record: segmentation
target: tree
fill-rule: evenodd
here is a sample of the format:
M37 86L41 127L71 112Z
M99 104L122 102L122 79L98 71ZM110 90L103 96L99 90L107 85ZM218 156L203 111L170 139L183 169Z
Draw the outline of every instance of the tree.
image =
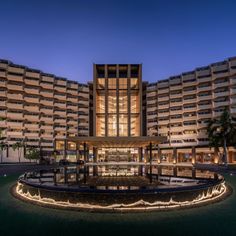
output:
M1 164L3 161L3 152L6 148L7 150L7 142L5 142L6 137L3 137L3 131L6 129L1 127L0 128L0 145L1 159ZM1 117L0 116L0 121L4 121L6 119Z
M13 144L12 147L14 151L17 150L18 157L19 163L21 160L22 149L24 146L23 140L22 139L21 141L19 141Z
M33 160L37 160L36 161L40 159L40 152L37 148L31 147L30 147L26 149L26 153L25 158L31 160L29 161Z
M209 124L208 125L207 130L209 141L209 145L212 147L216 148L216 150L219 150L219 147L223 147L223 155L222 162L226 164L227 164L228 160L228 158L227 147L232 146L236 146L236 118L232 116L227 108L225 108L225 109L219 118L210 120Z

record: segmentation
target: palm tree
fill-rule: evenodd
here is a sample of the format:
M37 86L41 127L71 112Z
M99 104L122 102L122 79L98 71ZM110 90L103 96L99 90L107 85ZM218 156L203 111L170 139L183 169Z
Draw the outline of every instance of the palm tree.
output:
M236 118L232 116L227 108L226 108L218 119L211 119L208 125L207 130L209 141L209 145L219 151L219 147L223 147L223 155L222 162L226 164L227 164L228 160L228 156L227 149L228 146L235 146L236 144Z
M1 142L0 140L0 145L1 159L1 164L3 161L3 151L7 149L7 143L6 142L2 140Z
M19 163L21 161L22 147L24 147L24 144L22 139L21 141L19 141L13 144L12 147L14 151L17 150Z
M5 137L3 137L3 131L6 129L4 128L0 127L0 144L1 158L1 164L3 161L3 151L7 148L7 144L4 140L7 138ZM5 119L6 118L0 117L0 121L4 121Z

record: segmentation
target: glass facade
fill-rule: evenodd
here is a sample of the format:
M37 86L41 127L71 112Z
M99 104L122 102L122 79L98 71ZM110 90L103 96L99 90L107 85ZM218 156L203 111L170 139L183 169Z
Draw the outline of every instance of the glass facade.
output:
M96 103L95 113L96 125L95 136L112 136L110 137L119 136L141 136L140 121L140 115L141 93L139 89L139 83L141 79L139 76L138 67L126 65L99 65L99 71L97 67L96 75L100 77L95 77L96 90L95 95L95 105ZM100 78L102 74L105 78ZM137 77L131 77L131 75L135 76ZM134 69L134 68L136 68L136 73Z

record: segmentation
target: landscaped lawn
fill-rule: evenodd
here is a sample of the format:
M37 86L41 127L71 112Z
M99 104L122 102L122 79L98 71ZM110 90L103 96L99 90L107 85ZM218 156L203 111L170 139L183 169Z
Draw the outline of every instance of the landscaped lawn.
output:
M222 202L198 208L165 212L125 214L112 214L90 213L59 210L45 208L25 203L13 198L9 192L9 188L14 184L18 176L14 175L4 177L0 177L0 236L15 235L29 235L33 236L40 235L62 235L69 236L82 235L86 236L91 235L118 235L122 236L129 235L135 236L142 235L179 235L183 236L190 235L210 235L214 236L219 235L236 235L236 197L235 193ZM227 175L226 178L233 188L236 189L236 176Z

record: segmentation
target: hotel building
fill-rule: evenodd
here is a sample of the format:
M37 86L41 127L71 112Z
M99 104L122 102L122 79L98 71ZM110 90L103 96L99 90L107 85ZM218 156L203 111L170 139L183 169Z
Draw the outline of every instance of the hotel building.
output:
M219 155L209 148L206 130L208 119L219 117L225 107L229 108L231 113L236 115L236 58L230 58L222 62L216 63L154 83L142 82L142 65L138 64L114 65L94 65L94 76L93 81L86 84L82 84L36 70L14 64L8 61L0 60L0 111L2 134L6 139L9 147L3 151L2 162L8 162L17 161L17 156L11 145L17 141L24 140L27 146L34 146L41 150L42 155L58 160L66 157L71 160L82 159L88 162L104 163L109 162L143 162L152 161L158 163L194 163L198 162L209 163L218 163ZM229 147L229 163L236 163L236 149ZM102 168L112 172L112 167L98 166L91 166L93 174L97 174ZM142 166L135 165L129 171L133 173L145 171ZM119 169L127 169L127 166L119 166Z

